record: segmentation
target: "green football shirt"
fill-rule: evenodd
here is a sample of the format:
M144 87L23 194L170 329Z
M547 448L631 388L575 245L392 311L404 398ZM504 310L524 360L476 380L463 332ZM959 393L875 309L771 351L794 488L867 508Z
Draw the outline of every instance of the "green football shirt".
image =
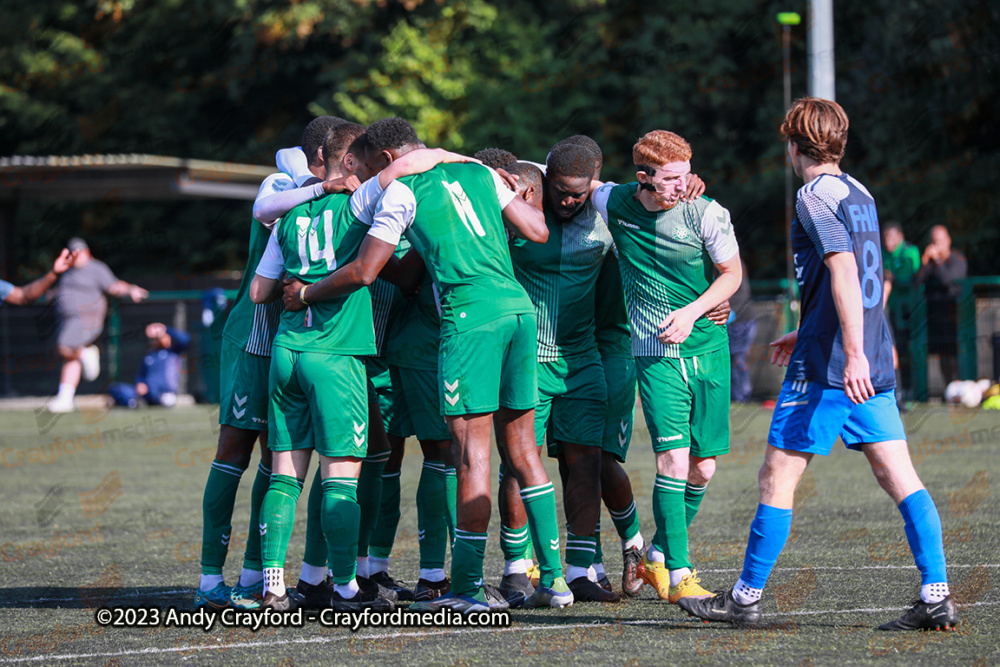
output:
M391 321L395 321L406 308L406 300L399 288L391 283L380 278L376 278L369 288L372 302L373 318L376 347L376 356L384 356L385 345ZM397 258L401 258L410 250L410 245L404 238L394 253Z
M369 227L367 223L360 220L352 209L352 197L345 194L333 194L295 207L282 218L273 233L256 272L264 277L276 279L284 272L306 283L317 282L354 258ZM369 290L358 290L344 297L314 303L304 310L295 312L284 310L273 344L292 350L306 352L324 352L341 355L372 355L376 352L371 299Z
M381 200L369 233L382 241L397 244L404 234L423 259L436 287L441 308L441 336L469 330L507 315L533 313L532 302L514 277L501 210L516 196L492 170L475 163L451 163L439 165L427 172L395 180L387 188Z
M614 251L606 255L595 285L595 317L597 346L602 357L633 358L628 316L621 279L618 257Z
M549 235L547 243L541 244L521 239L514 239L509 246L516 278L525 289L534 305L538 327L538 360L544 362L565 358L599 356L595 334L595 300L593 295L604 258L613 244L611 236L603 219L589 200L578 214L565 223L546 213L546 219Z
M425 271L420 291L413 301L402 299L390 322L383 351L383 355L388 363L398 367L426 371L436 371L438 366L441 319L434 285L429 273ZM401 243L406 243L404 238Z
M728 346L727 327L717 325L703 317L696 321L689 337L682 343L665 345L658 340L659 324L672 310L686 306L703 294L714 280L714 265L729 260L739 251L728 211L711 199L703 197L691 203L682 201L667 211L648 211L637 198L638 183L618 185L609 182L595 191L592 200L606 220L617 247L625 298L628 310L634 356L658 356L684 358L701 355Z
M261 356L270 356L271 345L276 332L282 311L280 299L268 304L254 304L249 298L249 289L254 275L254 271L263 255L271 234L271 229L254 219L251 224L248 260L234 304L228 316L223 332L223 337L249 353Z

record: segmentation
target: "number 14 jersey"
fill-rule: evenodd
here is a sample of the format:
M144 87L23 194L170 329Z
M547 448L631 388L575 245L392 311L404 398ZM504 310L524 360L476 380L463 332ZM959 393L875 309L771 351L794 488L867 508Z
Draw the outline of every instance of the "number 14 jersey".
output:
M786 381L813 380L842 388L845 359L840 322L832 293L830 272L822 260L827 253L852 251L857 262L864 321L864 352L869 363L872 385L877 392L896 387L892 361L892 344L883 309L883 268L881 264L881 240L875 202L868 190L852 176L823 174L803 186L797 193L796 211L791 230L792 248L801 301L801 308L798 338L786 376Z

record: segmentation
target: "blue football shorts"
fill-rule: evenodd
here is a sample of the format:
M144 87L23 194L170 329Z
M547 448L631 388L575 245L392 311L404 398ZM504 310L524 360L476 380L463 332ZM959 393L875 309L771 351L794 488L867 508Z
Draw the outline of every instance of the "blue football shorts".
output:
M841 388L813 381L785 381L779 394L768 437L768 443L776 448L825 455L829 454L838 435L849 449L860 450L861 445L896 440L906 440L906 435L896 402L894 389L882 390L862 404L854 404Z

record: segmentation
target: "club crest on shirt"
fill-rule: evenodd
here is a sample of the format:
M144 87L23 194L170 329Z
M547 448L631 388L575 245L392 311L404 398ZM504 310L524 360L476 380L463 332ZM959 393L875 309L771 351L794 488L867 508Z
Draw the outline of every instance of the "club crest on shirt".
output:
M680 241L686 241L690 237L690 233L686 226L678 225L673 230L672 234L675 240Z

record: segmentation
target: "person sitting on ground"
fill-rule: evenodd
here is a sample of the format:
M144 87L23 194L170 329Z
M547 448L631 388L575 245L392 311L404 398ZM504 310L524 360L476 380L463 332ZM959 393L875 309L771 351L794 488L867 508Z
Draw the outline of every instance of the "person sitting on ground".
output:
M181 367L181 356L190 344L190 337L188 333L157 322L147 325L145 332L149 342L150 351L144 356L143 363L137 374L135 384L117 383L110 385L108 391L116 405L132 408L138 407L139 399L144 399L148 404L169 407L176 405L179 390Z

